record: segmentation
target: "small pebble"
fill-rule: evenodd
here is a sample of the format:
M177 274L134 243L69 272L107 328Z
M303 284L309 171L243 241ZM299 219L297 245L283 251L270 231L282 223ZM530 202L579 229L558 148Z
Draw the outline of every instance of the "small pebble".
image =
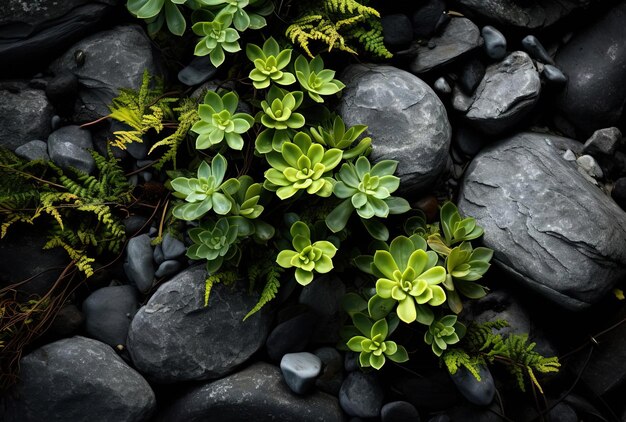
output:
M545 64L541 72L542 76L549 82L557 86L564 86L567 82L567 78L563 72L555 66L549 64Z
M62 123L61 117L58 115L53 115L51 119L51 130L54 131L55 131L61 127L61 123Z
M50 160L47 150L47 144L40 140L34 140L22 145L15 149L15 154L20 157L30 160Z
M576 161L576 156L572 150L568 149L567 149L563 155L563 159L564 159L567 161Z
M161 263L157 269L155 273L155 277L160 278L165 277L169 277L175 274L179 271L181 267L181 262L174 260L166 260Z
M586 173L595 178L603 178L603 172L596 160L592 156L588 155L583 155L578 157L576 161L580 168L586 172Z
M484 46L486 54L492 59L497 60L503 59L506 55L507 45L506 39L502 33L492 26L488 25L483 27L481 31L484 41Z
M313 354L306 352L288 353L283 356L280 363L280 368L286 383L292 391L298 394L306 394L314 387L316 378L318 377L321 371L322 365L320 358Z
M582 152L595 156L613 156L616 152L622 140L622 133L618 128L614 127L613 127L596 130L592 135L585 143Z
M186 252L186 248L183 242L173 237L170 233L166 233L163 238L163 241L161 245L163 253L164 259L173 259L177 258L181 256Z
M152 286L155 273L153 262L153 254L150 237L145 234L130 239L126 250L127 256L127 262L124 267L127 277L131 280L142 293L147 293Z
M486 72L486 68L482 61L476 58L474 58L467 61L463 67L457 83L466 94L471 95L482 80Z
M381 422L419 422L420 420L419 413L413 404L405 401L393 401L395 402L390 402L384 405L381 410Z
M440 77L435 81L433 86L436 91L446 95L449 95L452 91L452 89L450 85L444 76Z
M153 251L153 258L156 264L159 265L164 261L165 261L165 258L163 252L162 247L159 243L159 245L156 245Z
M524 49L530 56L536 60L546 64L554 65L555 64L553 60L545 49L541 43L536 37L532 35L527 35L522 41L522 45Z

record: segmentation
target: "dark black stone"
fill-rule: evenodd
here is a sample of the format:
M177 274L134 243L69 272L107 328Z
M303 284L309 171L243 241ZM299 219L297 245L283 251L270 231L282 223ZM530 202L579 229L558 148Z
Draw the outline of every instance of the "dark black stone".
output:
M485 74L486 68L482 61L477 58L472 58L465 63L462 67L457 83L466 94L471 95L481 81Z
M339 394L339 402L342 408L348 415L366 418L371 418L378 417L380 413L384 397L384 393L374 373L367 374L359 371L355 371L350 373L343 382Z
M393 50L397 50L409 45L413 39L413 29L411 23L411 21L407 15L403 14L394 14L383 16L381 19L383 30L384 42L387 47Z
M543 68L541 74L546 80L555 86L559 87L563 87L567 82L567 78L563 72L555 66L547 64Z
M420 7L412 14L411 19L413 27L413 38L424 38L430 36L434 32L441 17L445 13L446 7L444 0L429 0L421 3Z
M125 347L130 324L139 306L138 302L136 289L131 285L106 287L95 291L84 301L82 306L86 319L86 330L90 337L101 341L113 347L121 346Z
M394 401L384 405L381 410L381 422L419 422L420 418L416 408L412 404L405 401Z
M417 409L426 409L436 411L446 409L460 402L461 398L459 393L446 371L439 371L429 377L419 378L413 378L403 377L394 380L392 388L402 394L406 401L411 402Z
M315 325L317 318L312 312L306 312L290 319L276 326L268 336L266 344L266 349L269 357L274 361L279 361L284 354L303 351L309 342L312 332L312 330Z
M495 396L495 385L494 380L488 368L482 365L479 371L480 381L464 367L460 367L455 374L451 374L451 378L459 391L469 402L478 406L488 406L493 400Z
M144 227L146 225L147 219L146 217L138 215L132 215L122 220L125 227L125 231L127 236L131 237L139 233L139 231L143 228L146 230L148 226Z
M502 59L506 56L507 50L507 43L506 39L502 33L494 27L489 25L482 28L481 33L483 37L484 43L484 48L487 55L494 60L498 60Z
M626 177L622 177L615 181L613 188L611 192L611 195L614 200L622 209L626 210Z
M46 91L46 95L58 112L64 115L69 115L73 110L79 88L78 78L72 72L65 71L56 76L47 84Z
M323 364L322 372L316 381L317 388L332 395L338 395L343 379L343 362L344 360L340 352L336 349L332 347L323 347L314 351L314 354L320 358Z
M459 149L464 154L470 157L475 156L487 143L487 136L465 125L457 125L452 139L453 145Z
M82 312L73 304L69 304L62 307L56 315L49 329L46 333L46 335L50 335L57 338L67 337L75 334L85 321L85 318Z
M554 65L554 62L552 58L545 49L541 43L534 35L529 35L522 39L522 45L525 51L534 59L542 63L547 64Z

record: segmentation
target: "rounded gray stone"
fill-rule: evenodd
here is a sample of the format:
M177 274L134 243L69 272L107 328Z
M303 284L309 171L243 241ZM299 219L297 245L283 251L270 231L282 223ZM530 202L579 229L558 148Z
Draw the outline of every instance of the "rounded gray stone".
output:
M478 406L488 406L494 399L496 390L494 380L491 373L487 367L481 366L479 370L480 381L464 367L460 366L456 373L449 375L458 390L469 402Z
M348 374L341 387L339 394L339 401L342 408L348 415L364 418L371 418L378 417L382 408L384 393L375 375L371 373L367 374L359 371L355 371Z
M47 142L50 159L56 164L62 168L66 169L72 167L88 174L92 173L96 168L94 159L88 150L93 148L91 133L87 130L82 129L78 126L72 125L63 127L50 134Z
M286 383L293 392L299 394L304 394L308 392L314 387L316 379L321 372L322 364L321 359L317 356L311 353L305 352L289 353L283 356L280 363L280 368Z
M15 149L15 154L23 158L30 160L49 160L50 158L47 151L47 144L40 140L33 140Z
M0 419L10 422L103 422L116 421L139 422L147 421L156 406L155 396L150 386L135 370L131 368L107 345L98 341L78 336L48 344L25 356L21 361L20 382L5 399L4 418L0 409Z
M258 362L243 370L219 380L207 383L193 388L164 410L157 418L157 422L201 422L208 421L231 422L250 421L261 422L284 421L319 422L343 422L344 419L336 397L320 392L314 392L304 397L294 394L285 383L278 368L266 363Z
M481 35L483 36L484 44L484 48L487 55L491 58L497 60L503 59L506 55L507 45L507 41L503 34L494 27L489 25L486 26L481 29Z
M116 347L120 345L125 346L129 327L132 319L138 308L138 303L136 289L128 285L116 286L105 287L97 290L87 297L82 305L86 320L86 331L90 336L111 346Z
M243 318L256 303L258 298L248 294L243 282L228 286L219 283L212 288L208 306L204 307L205 281L208 275L204 266L194 266L183 271L159 287L147 304L138 311L131 324L127 345L133 362L139 371L155 382L168 383L192 380L202 380L222 377L246 361L264 344L269 328L269 315L262 310L243 322Z
M151 244L151 238L146 233L129 239L126 251L126 262L124 266L125 272L127 276L136 286L141 293L147 293L150 289L154 280L155 270L153 260L153 252Z
M576 141L544 134L520 133L480 152L467 169L461 187L458 206L463 215L475 217L478 225L484 228L483 244L494 250L494 262L521 283L563 307L573 310L581 310L602 299L626 273L626 213L603 192L591 184L571 164L562 158L564 149L581 147ZM555 148L562 143L565 148Z
M181 256L185 253L187 249L182 241L179 240L172 236L168 233L166 233L163 238L162 246L162 250L165 260L177 258Z
M53 114L53 109L46 96L44 91L30 88L25 85L18 90L0 83L0 145L10 150L14 151L19 147L34 139L46 139L50 132L50 120Z
M370 159L377 161L385 159L399 160L397 174L401 179L401 189L405 192L415 193L431 187L444 170L448 157L451 135L451 129L445 108L437 96L428 85L414 75L390 65L348 65L341 78L346 84L338 111L348 127L358 124L368 125L368 133L372 138L372 152Z

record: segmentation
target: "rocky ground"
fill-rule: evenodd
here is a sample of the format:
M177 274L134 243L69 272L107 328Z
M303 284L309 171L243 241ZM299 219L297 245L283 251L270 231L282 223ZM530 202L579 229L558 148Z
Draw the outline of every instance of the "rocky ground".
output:
M123 262L65 305L49 332L22 357L19 383L1 399L0 419L10 422L41 421L239 421L244 420L357 421L361 420L402 421L625 421L626 341L625 307L612 292L626 282L626 147L621 130L626 129L626 1L578 0L460 0L380 5L386 43L396 56L385 64L349 64L338 76L346 85L337 110L348 125L367 124L373 141L373 159L398 159L403 195L432 215L434 198L452 194L462 214L475 217L484 230L483 245L493 249L496 264L487 277L490 293L463 312L481 322L505 317L514 331L528 332L543 354L562 357L562 372L545 380L548 414L538 416L533 395L517 393L506 374L485 372L481 383L462 371L452 378L429 356L417 355L406 369L394 368L382 375L359 371L355 353L335 349L341 319L340 300L350 281L325 277L295 293L287 287L275 305L241 322L258 298L247 295L244 287L214 286L208 307L203 306L205 267L188 264L185 243L167 234L159 246L152 245L156 224L129 240ZM166 72L165 60L139 24L135 23L115 0L7 1L0 4L0 105L0 144L27 159L44 158L91 173L96 165L87 149L102 151L116 124L80 127L109 113L108 106L120 87L139 87L144 68L155 74ZM65 254L42 250L42 234L27 231L0 241L0 281L3 285L33 277L22 289L29 293L44 294L59 274L41 271L65 266ZM191 91L213 77L216 70L197 58L188 66L180 65L179 81ZM130 169L144 168L148 157L145 145L118 152ZM131 176L136 185L160 178L158 173L147 169ZM147 220L133 215L126 220L127 233L135 233Z

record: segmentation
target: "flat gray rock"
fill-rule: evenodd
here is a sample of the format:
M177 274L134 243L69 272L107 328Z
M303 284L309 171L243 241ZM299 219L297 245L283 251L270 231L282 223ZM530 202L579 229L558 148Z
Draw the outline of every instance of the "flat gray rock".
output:
M466 110L465 117L484 132L491 134L498 134L510 129L527 115L538 101L541 85L539 76L530 57L524 52L516 51L507 56L503 61L488 66L485 75L471 98L469 106Z
M390 159L400 161L396 174L401 178L401 189L405 192L415 193L429 188L444 171L448 157L451 135L451 129L445 108L435 93L425 82L410 73L391 66L370 64L348 66L340 78L346 84L338 111L348 127L361 123L369 126L367 132L371 137L373 150L369 159L376 161Z
M269 329L269 315L262 310L243 322L243 318L256 303L258 298L248 294L244 283L237 283L233 286L218 284L212 289L208 306L204 306L205 281L208 276L203 265L184 270L159 288L144 307L139 310L132 321L127 344L134 364L139 371L155 382L168 383L192 380L202 380L222 377L243 363L263 345Z
M540 28L552 25L563 17L575 10L593 3L599 3L599 0L459 0L460 6L462 11L471 16L475 16L493 23L500 23L506 25L520 28L533 29Z
M340 422L344 420L336 398L326 393L316 392L303 397L292 393L285 383L278 368L267 363L259 362L239 372L219 380L195 387L176 400L169 408L165 409L156 420L160 422L200 422L209 421L230 422L251 421L260 422L283 421L320 422Z
M138 236L131 238L126 249L126 261L124 265L124 269L127 276L135 285L141 293L147 293L151 288L154 280L155 272L153 257L153 250L151 244L151 238L146 233Z
M89 130L82 129L78 126L71 125L63 127L53 132L48 138L48 152L51 160L60 167L64 169L72 167L88 174L92 173L96 167L94 159L88 150L93 149L92 137Z
M431 38L429 43L434 44L434 48L429 48L428 45L414 44L414 50L417 55L410 65L411 72L417 74L424 73L442 66L451 62L481 45L482 41L479 28L473 22L466 18L458 17L454 17L446 26L441 34Z
M23 84L0 84L0 146L14 151L19 147L33 140L46 139L51 130L50 121L53 115L53 109L48 100L44 91L30 88Z
M4 399L4 407L0 405L0 419L7 422L108 422L113 421L138 422L147 421L156 406L154 393L148 383L135 370L130 367L107 345L98 341L77 336L45 345L22 358L19 384Z
M45 142L38 140L33 140L15 149L15 154L21 157L31 161L36 160L49 160L50 158L47 151L47 145Z
M73 119L78 122L91 121L110 113L108 106L113 98L117 96L119 88L127 88L138 89L141 85L144 69L153 75L158 73L159 65L153 54L150 40L139 25L125 25L97 33L82 40L70 47L66 53L52 63L51 70L57 74L64 72L73 72L78 78L80 84L79 97L79 105ZM76 63L75 53L78 49L84 53L84 64L80 66Z
M558 304L570 310L581 310L599 301L626 273L626 214L613 201L578 172L573 164L562 159L564 149L553 147L560 144L575 145L575 141L543 134L521 133L480 152L466 171L459 197L459 209L463 215L475 217L485 231L483 239L485 246L494 249L494 262L525 285Z

